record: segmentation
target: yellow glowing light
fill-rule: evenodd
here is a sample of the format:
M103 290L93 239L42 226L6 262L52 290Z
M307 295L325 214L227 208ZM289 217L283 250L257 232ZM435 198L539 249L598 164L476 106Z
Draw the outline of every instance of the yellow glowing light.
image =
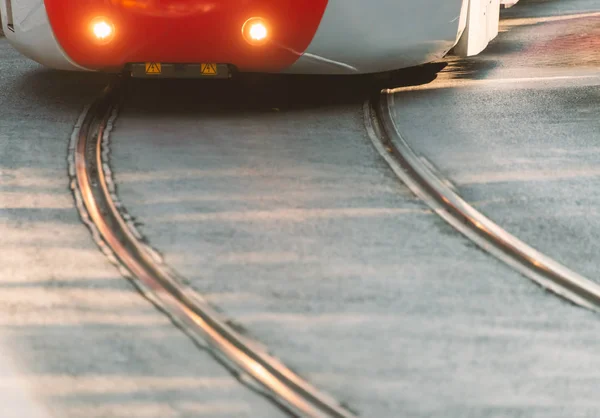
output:
M113 30L113 28L107 23L103 21L98 23L94 24L93 29L94 35L99 39L103 40L107 38L112 34Z
M247 20L244 24L242 28L242 32L247 42L253 45L257 45L264 44L268 40L269 36L269 28L265 21L261 18L255 17Z
M101 18L97 18L92 21L91 26L91 30L93 34L97 41L104 42L109 42L114 35L114 31L115 31L114 27L110 22L105 19Z
M267 28L266 27L263 23L256 23L252 24L249 30L249 34L250 38L256 41L261 41L267 38L268 32Z

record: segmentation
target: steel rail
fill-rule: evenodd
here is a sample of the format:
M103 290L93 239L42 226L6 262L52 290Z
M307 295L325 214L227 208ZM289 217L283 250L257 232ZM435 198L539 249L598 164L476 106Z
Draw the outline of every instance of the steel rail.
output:
M373 144L395 173L410 189L448 223L480 247L540 285L573 303L595 311L600 311L600 284L571 270L512 235L484 215L464 200L436 173L419 157L402 136L393 115L394 103L394 94L388 90L383 90L379 96L364 105L365 123Z
M111 115L116 115L117 102L120 96L118 85L114 84L107 88L103 94L82 116L73 135L71 147L71 166L72 186L83 219L92 230L93 235L98 234L108 248L104 251L112 253L129 273L134 283L147 298L165 313L197 343L205 347L243 382L272 400L293 416L317 418L354 418L354 414L343 407L333 398L315 388L265 351L260 344L240 334L234 329L194 291L185 285L165 266L156 260L151 251L132 231L119 210L108 185L104 171L109 167L103 159L102 141L108 136L112 122Z

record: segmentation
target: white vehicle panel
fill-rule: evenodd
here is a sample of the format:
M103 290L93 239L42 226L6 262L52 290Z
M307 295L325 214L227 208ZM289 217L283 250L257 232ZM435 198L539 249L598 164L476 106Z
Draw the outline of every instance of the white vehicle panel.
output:
M5 35L14 48L24 55L46 66L66 70L85 70L69 59L57 42L50 25L43 0L12 0L12 7L14 32L7 27L7 15L6 4L4 0L0 0L0 10L2 14L2 24Z
M499 25L500 0L471 0L469 3L465 32L461 37L455 48L455 54L466 57L476 55L483 51L491 41L498 35Z
M465 10L462 0L382 0L375 2L367 0L330 0L319 28L305 54L287 71L295 73L317 73L321 72L342 73L366 73L386 71L420 64L442 58L455 44L462 25L467 19L460 13Z

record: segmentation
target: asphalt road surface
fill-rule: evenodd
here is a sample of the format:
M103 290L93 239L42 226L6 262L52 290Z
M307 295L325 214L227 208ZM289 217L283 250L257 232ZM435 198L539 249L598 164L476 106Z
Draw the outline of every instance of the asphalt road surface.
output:
M460 194L496 222L531 245L582 274L599 281L600 222L598 181L600 173L600 119L597 114L600 101L600 7L598 3L596 16L586 16L576 19L567 14L560 19L536 24L537 18L525 19L515 24L512 19L503 21L503 27L510 28L487 52L464 63L459 61L450 63L435 82L412 91L400 89L395 93L396 120L405 139L458 187ZM565 2L549 2L549 6Z
M600 406L591 392L600 382L595 370L597 317L545 293L529 281L473 247L436 218L399 183L373 149L363 126L361 105L366 96L362 87L328 79L265 79L262 85L230 87L187 83L131 83L112 139L112 164L121 199L151 244L201 293L298 372L364 416L594 416ZM532 41L543 42L545 38L532 36L534 29L544 34L555 32L543 26L559 24L554 21L503 33L482 59L451 63L427 92L398 93L398 120L411 120L408 138L428 157L425 147L435 133L445 140L444 147L432 145L438 156L464 168L453 143L465 140L463 134L448 135L449 119L465 107L478 112L464 115L455 126L473 125L473 139L486 135L495 145L495 132L477 131L478 124L493 123L512 133L516 106L535 106L539 115L547 110L544 100L533 104L527 85L514 83L514 89L526 88L517 103L494 92L471 102L452 97L452 90L443 90L448 100L437 105L438 84L472 83L493 73L495 55L506 54L503 71L515 77L558 76L574 73L592 77L594 62L587 61L585 68L546 48L528 48ZM560 78L565 98L599 80ZM475 164L486 158L501 158L488 143L481 147L484 157L465 156ZM495 114L508 115L501 121L481 114L487 101ZM516 156L529 147L526 136L511 148ZM552 2L539 6L540 15L554 14ZM537 53L538 68L517 65L531 60ZM551 94L551 85L542 81L539 94ZM569 115L562 115L563 130L570 129ZM592 130L595 119L589 119L580 132ZM485 165L474 171L485 177L490 168ZM482 180L480 188L495 187L495 182ZM593 28L593 24L578 22L582 31ZM413 101L422 93L430 102ZM539 124L534 132L544 133Z
M242 385L206 353L199 349L163 315L138 294L98 249L78 217L70 190L66 159L69 140L74 124L82 110L101 90L107 80L102 76L47 71L21 57L0 38L0 278L0 393L2 417L153 417L284 417L280 410Z
M230 83L137 81L129 83L111 141L111 163L121 200L150 244L207 299L293 369L364 417L597 417L600 413L599 315L568 304L481 251L436 217L399 182L372 146L364 127L362 105L376 89L368 80L292 77L257 77ZM138 295L98 250L78 218L68 186L66 154L70 132L83 105L90 102L106 81L103 77L49 72L17 56L0 40L0 272L5 289L0 294L2 364L11 364L32 404L56 417L277 416L279 411L237 382ZM396 119L408 142L456 184L458 191L502 226L570 267L593 278L598 231L595 190L598 124L594 109L598 105L597 8L593 1L524 1L507 11L501 35L481 57L462 61L451 60L432 84L396 90ZM564 20L575 12L589 13L588 17ZM411 85L411 73L403 73L399 81Z

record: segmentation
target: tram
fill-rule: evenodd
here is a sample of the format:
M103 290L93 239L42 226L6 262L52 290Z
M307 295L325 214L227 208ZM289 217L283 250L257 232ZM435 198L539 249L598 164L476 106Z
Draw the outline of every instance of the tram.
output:
M355 74L383 72L418 65L440 59L452 49L459 55L468 56L480 53L498 33L500 0L241 0L0 0L1 21L8 41L21 53L47 67L63 70L117 72L128 71L141 76L195 76L217 77L230 75L231 71L310 74Z

